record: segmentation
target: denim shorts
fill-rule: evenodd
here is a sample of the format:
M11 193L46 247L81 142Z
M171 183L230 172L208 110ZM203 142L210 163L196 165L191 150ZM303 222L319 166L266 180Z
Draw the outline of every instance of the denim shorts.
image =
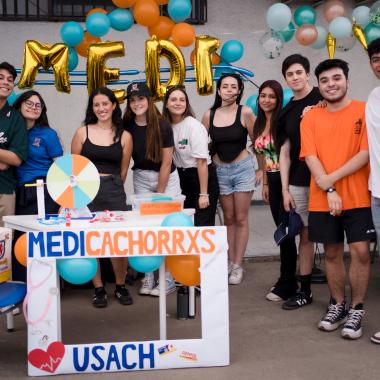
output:
M250 192L255 190L255 176L256 178L255 166L253 158L250 154L249 156L237 162L229 163L216 163L216 168L220 191L220 195L229 195L235 192Z

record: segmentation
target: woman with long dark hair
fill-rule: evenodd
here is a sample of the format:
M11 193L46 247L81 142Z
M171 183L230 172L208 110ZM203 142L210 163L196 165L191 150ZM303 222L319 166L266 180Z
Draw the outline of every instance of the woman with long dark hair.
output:
M124 187L132 151L132 139L130 134L124 130L122 122L122 113L114 93L110 89L103 87L92 92L89 98L84 123L76 132L73 138L71 146L71 153L85 156L94 163L100 175L100 188L95 198L88 206L91 211L118 210L127 211L126 198ZM129 305L133 303L132 298L124 284L127 270L127 258L111 258L116 281L115 296L121 305ZM100 265L93 281L95 292L92 300L94 307L107 307L107 294L102 279Z
M263 188L262 192L263 200L269 203L273 219L277 227L281 222L283 211L283 203L278 150L276 133L278 117L281 111L283 102L283 91L280 83L274 80L269 80L260 85L257 102L257 117L255 121L253 133L253 144L259 164L260 170L263 170ZM296 246L294 238L289 238L284 240L280 245L280 257L281 261L280 276L278 280L266 297L269 301L280 301L285 300L293 296L296 292L298 287L293 268L295 264L291 262L296 258Z
M133 150L132 157L134 161L133 169L133 179L134 193L138 194L154 192L160 193L164 193L170 196L176 196L181 194L180 184L177 170L173 162L174 143L172 130L168 121L162 118L152 99L150 91L145 83L131 83L127 88L127 106L123 118L125 129L131 133L133 141ZM145 274L139 293L143 295L159 296L159 287L155 285L153 271ZM166 295L176 290L175 283L171 274L167 271L166 276Z
M47 115L47 107L41 95L34 90L30 90L23 93L18 97L12 106L19 111L26 122L28 133L28 158L16 170L17 172L18 184L16 191L16 215L34 215L38 213L37 198L36 187L29 187L24 185L35 183L37 179L41 179L45 182L48 170L55 159L63 154L62 146L56 131L50 127ZM59 209L59 205L55 203L49 194L45 185L44 193L45 211L48 214L56 214ZM18 280L25 281L26 277L26 273L25 268L20 266L19 262L13 261L13 279ZM14 241L22 234L16 231Z
M163 103L163 116L169 120L173 129L175 149L173 159L179 174L182 194L186 196L185 208L195 208L194 222L195 226L211 226L215 225L215 217L219 191L215 168L212 163L208 148L208 134L206 129L200 122L196 120L184 86L173 86L168 88Z
M220 191L220 200L224 216L224 223L227 227L227 232L229 264L229 284L238 284L242 281L243 275L242 264L249 236L249 225L248 220L251 198L256 185L255 166L252 154L247 149L247 136L252 137L254 118L252 110L248 107L240 105L244 88L244 84L239 74L228 73L222 75L217 82L217 88L214 105L203 116L202 123L209 131L214 153L213 158L216 168Z

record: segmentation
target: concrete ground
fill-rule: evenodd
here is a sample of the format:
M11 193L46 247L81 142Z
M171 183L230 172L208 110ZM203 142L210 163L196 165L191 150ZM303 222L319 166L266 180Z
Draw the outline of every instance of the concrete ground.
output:
M380 367L378 362L380 347L371 343L369 339L372 333L380 329L380 259L376 259L373 265L369 290L365 308L364 335L359 341L348 341L341 338L339 331L328 333L319 331L316 326L320 317L324 312L329 297L327 285L313 285L314 303L298 311L283 311L280 304L266 301L265 295L278 276L279 261L262 257L248 260L245 264L245 277L242 285L230 287L230 318L231 364L227 367L151 371L120 373L79 375L83 379L144 379L184 379L189 380L202 378L215 379L257 379L264 380L287 379L291 380L338 379L380 379ZM120 306L112 296L113 286L109 286L110 304L106 309L94 309L89 302L93 291L66 289L62 294L62 323L63 339L65 343L75 343L158 339L158 299L137 296L139 284L135 283L131 289L136 303L131 306ZM0 379L27 379L26 352L26 328L23 316L15 318L15 333L6 333L4 317L0 326ZM255 205L251 207L252 236L247 251L249 255L255 254L257 247L261 247L261 256L270 253L276 253L276 247L271 243L273 227L267 207ZM199 307L195 320L178 321L175 317L175 294L168 295L168 338L187 338L200 336ZM71 379L75 376L54 376L58 379Z

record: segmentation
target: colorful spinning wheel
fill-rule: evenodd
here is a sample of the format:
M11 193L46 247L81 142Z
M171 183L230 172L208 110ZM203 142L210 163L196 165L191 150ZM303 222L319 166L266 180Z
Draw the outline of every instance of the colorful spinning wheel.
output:
M49 193L53 200L63 207L68 208L82 208L86 206L94 199L99 189L100 183L99 174L94 164L86 158L82 156L73 154L74 155L66 155L59 158L51 165L47 175L47 188Z

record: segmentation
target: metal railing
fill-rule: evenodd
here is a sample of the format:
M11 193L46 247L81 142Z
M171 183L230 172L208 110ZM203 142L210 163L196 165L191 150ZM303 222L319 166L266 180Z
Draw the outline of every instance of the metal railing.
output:
M103 8L109 12L116 8L110 0L24 0L0 0L0 21L67 21L71 20L80 21L85 21L86 14L93 8ZM193 7L191 17L186 21L192 24L203 24L207 22L207 0L192 0ZM161 6L161 14L167 15L167 6Z

